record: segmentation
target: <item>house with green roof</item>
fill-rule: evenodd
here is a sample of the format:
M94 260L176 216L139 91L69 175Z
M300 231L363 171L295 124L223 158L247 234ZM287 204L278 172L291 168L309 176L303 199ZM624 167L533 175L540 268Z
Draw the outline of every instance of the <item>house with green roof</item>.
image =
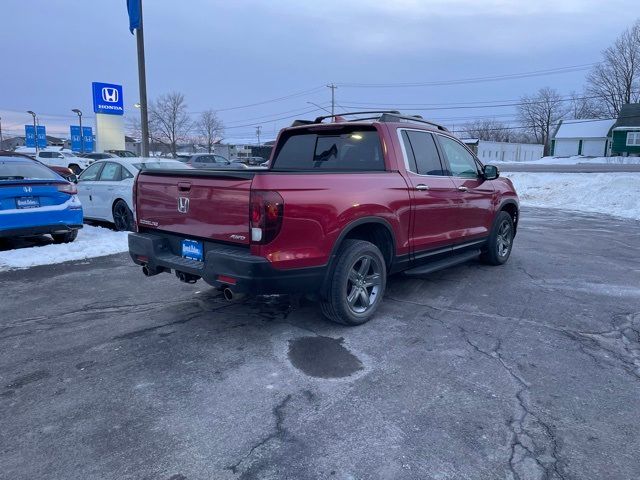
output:
M634 104L627 104L622 107L617 120L611 130L611 156L640 156L640 103Z

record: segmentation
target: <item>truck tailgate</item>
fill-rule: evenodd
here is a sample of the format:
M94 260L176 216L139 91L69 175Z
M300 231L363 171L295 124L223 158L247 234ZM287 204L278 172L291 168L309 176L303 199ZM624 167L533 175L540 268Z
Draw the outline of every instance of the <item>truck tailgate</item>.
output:
M146 229L155 229L180 234L186 237L197 237L239 244L250 244L249 221L250 197L251 185L255 172L198 171L172 170L174 171L144 171L139 174L135 185L136 209L136 216L139 227Z

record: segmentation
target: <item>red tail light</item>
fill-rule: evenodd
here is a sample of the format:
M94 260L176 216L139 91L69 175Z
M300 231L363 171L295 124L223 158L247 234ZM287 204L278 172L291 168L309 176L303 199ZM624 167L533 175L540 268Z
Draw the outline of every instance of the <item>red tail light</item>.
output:
M265 191L251 190L250 215L251 239L253 243L262 244L268 244L277 236L281 228L282 224L284 208L284 202L280 194L274 191Z
M66 193L70 195L74 195L78 193L76 185L72 183L69 183L65 184L61 184L57 186L58 191Z

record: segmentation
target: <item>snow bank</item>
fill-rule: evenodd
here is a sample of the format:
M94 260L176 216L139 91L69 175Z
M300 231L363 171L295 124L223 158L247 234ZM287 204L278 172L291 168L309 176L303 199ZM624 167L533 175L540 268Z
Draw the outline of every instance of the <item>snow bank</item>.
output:
M619 156L613 157L587 157L583 156L557 157L547 156L539 159L523 162L502 162L497 160L493 160L486 163L494 163L498 164L503 163L515 163L519 165L567 165L590 164L640 164L640 157L623 157Z
M105 228L86 225L80 230L77 238L74 242L66 244L53 244L42 246L16 249L0 252L0 271L21 268L27 268L39 265L47 265L70 261L81 260L128 251L127 232L116 232Z
M504 176L511 179L523 205L571 210L592 213L599 213L640 220L640 173L536 173L504 172Z

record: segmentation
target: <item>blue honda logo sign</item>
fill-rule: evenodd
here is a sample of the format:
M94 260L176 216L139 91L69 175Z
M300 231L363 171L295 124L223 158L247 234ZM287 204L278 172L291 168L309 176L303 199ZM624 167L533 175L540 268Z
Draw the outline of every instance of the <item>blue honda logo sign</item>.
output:
M124 114L122 89L121 85L110 84L97 82L92 82L94 112L103 114L122 115Z
M36 131L33 125L25 125L25 147L36 148ZM39 125L37 127L37 142L38 148L44 148L47 146L46 131L45 126Z
M82 152L83 154L84 152L92 152L94 148L94 139L93 139L92 127L86 127L84 126L82 127L83 133L81 137L80 128L79 126L70 126L70 134L71 134L71 148L74 152ZM82 148L84 144L84 152L82 152ZM84 137L84 143L83 142L82 136Z

